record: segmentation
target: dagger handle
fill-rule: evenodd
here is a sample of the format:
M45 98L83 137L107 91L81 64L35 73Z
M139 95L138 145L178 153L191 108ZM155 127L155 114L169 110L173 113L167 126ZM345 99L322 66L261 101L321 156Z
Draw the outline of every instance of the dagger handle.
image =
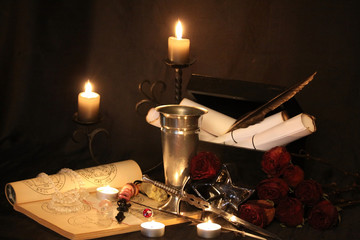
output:
M143 175L142 178L143 181L146 182L151 183L157 187L159 187L161 189L165 190L167 192L178 196L179 194L179 190L164 184L164 183L151 179L146 175Z

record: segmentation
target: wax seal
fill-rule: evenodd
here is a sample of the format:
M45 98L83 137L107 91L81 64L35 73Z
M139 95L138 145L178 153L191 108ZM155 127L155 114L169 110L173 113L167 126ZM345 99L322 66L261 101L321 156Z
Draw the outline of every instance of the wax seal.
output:
M153 213L152 209L148 208L146 208L145 210L144 208L143 215L146 219L147 218L153 217Z

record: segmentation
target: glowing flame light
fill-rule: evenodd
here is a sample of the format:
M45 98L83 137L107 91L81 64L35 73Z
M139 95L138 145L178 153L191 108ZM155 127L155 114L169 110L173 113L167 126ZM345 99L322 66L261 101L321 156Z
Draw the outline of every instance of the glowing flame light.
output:
M182 37L182 30L183 32L182 26L180 20L178 20L178 22L176 26L176 35L177 39L181 39Z
M89 80L88 80L86 84L85 85L85 92L88 93L92 92L92 86Z

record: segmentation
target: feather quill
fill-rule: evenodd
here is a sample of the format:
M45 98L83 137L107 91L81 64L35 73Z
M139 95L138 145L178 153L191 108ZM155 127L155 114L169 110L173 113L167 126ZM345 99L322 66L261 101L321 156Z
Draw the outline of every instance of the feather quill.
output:
M239 128L245 128L249 126L257 123L263 120L266 114L275 109L290 99L304 88L308 83L312 81L317 72L314 72L311 76L304 80L287 89L269 101L263 105L252 111L239 118L231 127L227 132L230 132Z

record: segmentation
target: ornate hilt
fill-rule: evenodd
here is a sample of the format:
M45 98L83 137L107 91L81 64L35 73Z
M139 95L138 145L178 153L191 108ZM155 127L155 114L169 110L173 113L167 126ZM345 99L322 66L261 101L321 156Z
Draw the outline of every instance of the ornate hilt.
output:
M175 188L158 181L150 179L147 175L143 175L142 179L143 179L144 182L148 182L153 184L154 185L179 198L179 200L183 200L196 207L203 210L207 210L211 209L210 203L207 202L191 194L186 193L184 190L185 187L190 178L191 177L187 177L184 181L184 183L182 186L180 190L179 190Z
M150 179L147 175L143 175L142 180L145 182L151 183L155 186L159 188L164 190L171 195L168 200L168 202L164 204L160 209L165 210L173 213L180 214L180 202L181 200L188 201L188 195L184 190L185 187L190 178L191 177L186 177L180 189L170 186L158 181Z
M176 196L180 196L181 194L181 190L179 190L173 187L171 187L163 183L149 178L149 176L145 174L145 175L142 176L142 180L145 182L151 183L155 186L166 191L167 192ZM182 190L183 189L186 183L182 186Z

